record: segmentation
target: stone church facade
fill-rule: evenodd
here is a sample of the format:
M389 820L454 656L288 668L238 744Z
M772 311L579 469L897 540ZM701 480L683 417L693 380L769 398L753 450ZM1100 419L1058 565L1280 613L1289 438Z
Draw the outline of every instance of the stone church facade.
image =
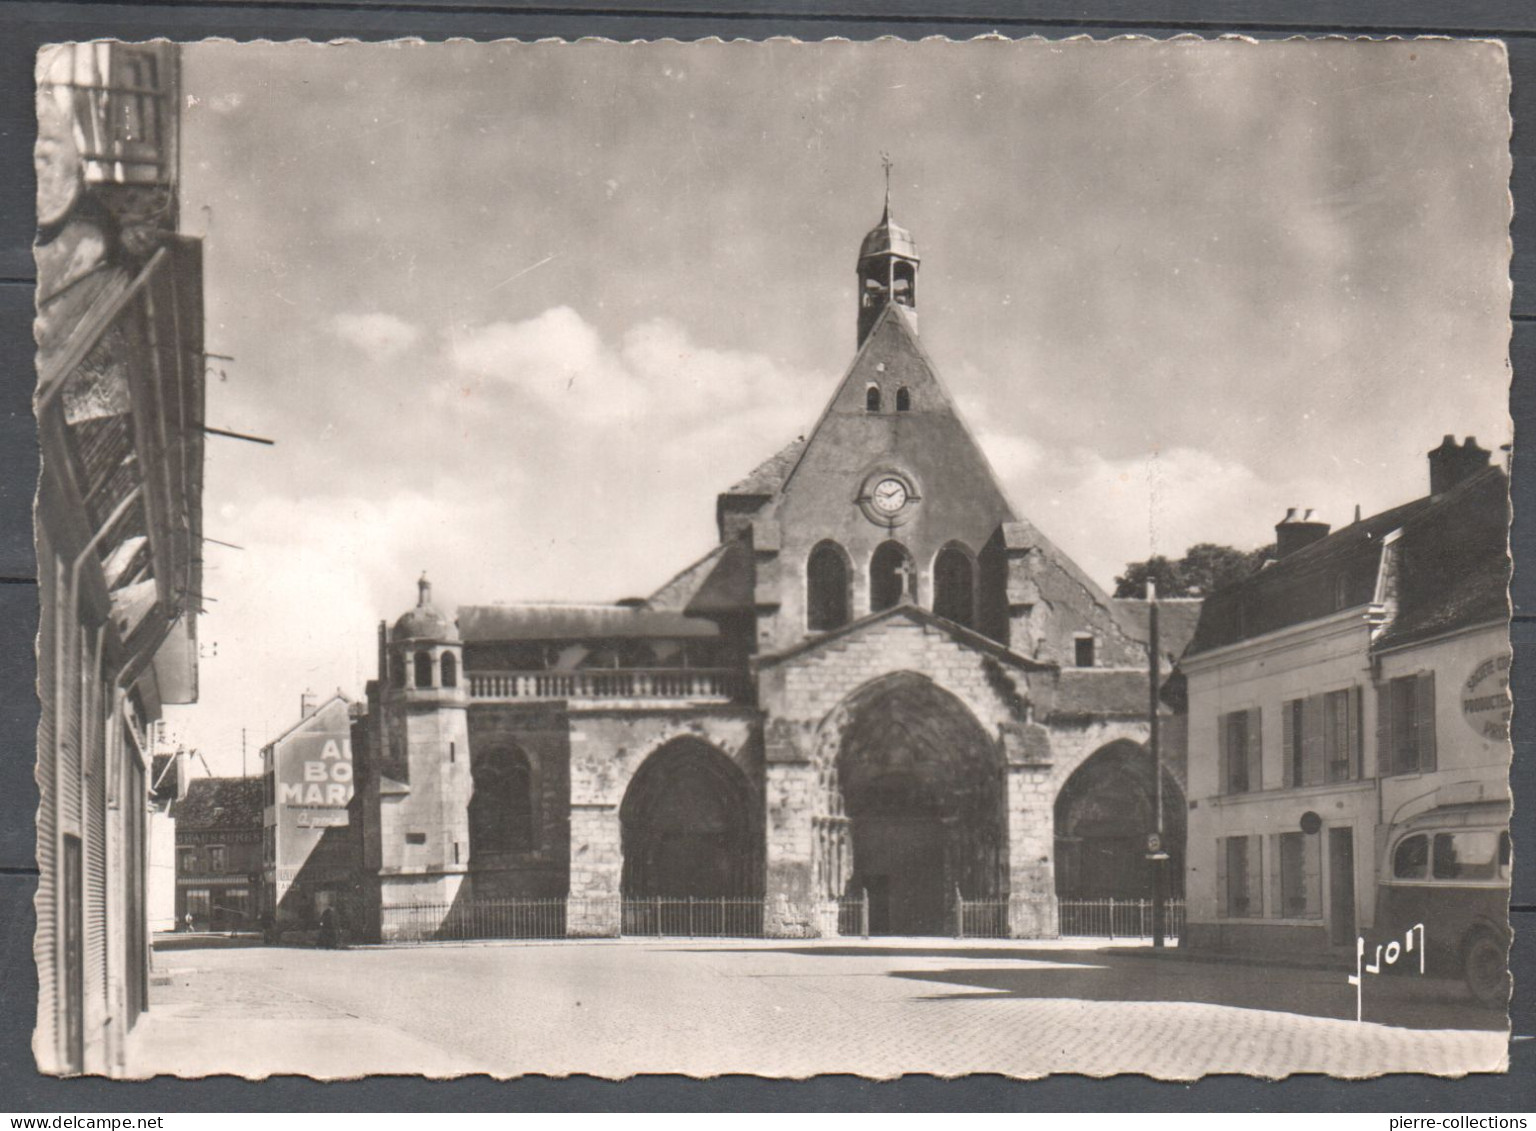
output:
M626 907L665 897L754 902L765 934L803 938L837 932L839 900L866 892L873 934L948 934L955 897L1005 905L1009 933L1022 938L1056 934L1058 894L1146 895L1145 835L1152 827L1145 604L1111 598L1013 507L939 377L917 334L918 249L888 206L860 248L856 354L815 427L716 498L719 544L648 598L601 605L498 604L439 611L423 578L415 607L379 632L379 670L357 754L366 892L374 931L388 937L394 909L436 907L445 915L476 900L566 899L566 933L604 936L626 930ZM1164 644L1176 654L1195 609L1164 619ZM1175 755L1166 783L1182 829L1182 763Z

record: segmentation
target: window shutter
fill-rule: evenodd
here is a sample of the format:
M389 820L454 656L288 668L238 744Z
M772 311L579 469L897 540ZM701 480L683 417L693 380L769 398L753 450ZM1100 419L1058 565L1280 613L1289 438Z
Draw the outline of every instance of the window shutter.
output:
M1263 917L1265 904L1263 874L1263 861L1264 857L1263 846L1264 836L1252 834L1249 838L1249 917Z
M1361 688L1356 685L1349 688L1348 693L1346 732L1347 747L1346 749L1350 779L1357 779L1363 776L1361 752L1362 713Z
M1376 776L1388 776L1394 772L1391 681L1387 681L1377 685L1377 743Z
M1231 793L1231 782L1228 741L1228 716L1220 713L1217 720L1218 758L1217 775L1218 779L1217 788L1218 795Z
M1284 701L1281 708L1282 722L1282 780L1285 785L1294 787L1300 785L1299 781L1294 780L1293 765L1293 753L1295 740L1294 727L1294 701Z
M1261 728L1262 718L1260 708L1254 707L1248 713L1248 727L1246 751L1248 780L1248 790L1258 791L1263 789L1262 770L1262 732Z
M1220 918L1231 918L1230 912L1228 866L1228 845L1227 838L1217 838L1217 894L1218 914Z
M1280 863L1282 856L1279 846L1279 834L1272 834L1269 838L1271 848L1269 869L1272 897L1276 900L1275 917L1282 918L1287 917L1283 901L1283 888L1280 875ZM1261 900L1256 909L1257 916L1263 917L1264 911Z
M1310 786L1321 784L1325 777L1324 754L1324 699L1322 695L1313 695L1304 700L1303 715L1303 784Z
M1431 671L1418 674L1415 705L1417 726L1419 771L1424 772L1434 771L1437 765L1435 699L1435 674Z

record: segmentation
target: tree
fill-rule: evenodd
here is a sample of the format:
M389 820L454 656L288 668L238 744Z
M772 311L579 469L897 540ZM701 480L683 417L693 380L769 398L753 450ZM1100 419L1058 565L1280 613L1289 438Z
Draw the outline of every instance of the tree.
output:
M1173 560L1159 554L1145 561L1128 563L1124 574L1115 578L1114 596L1118 598L1145 598L1148 578L1155 581L1158 595L1165 597L1188 597L1201 596L1241 580L1257 571L1274 553L1273 544L1249 552L1213 543L1201 543L1190 547L1181 559Z

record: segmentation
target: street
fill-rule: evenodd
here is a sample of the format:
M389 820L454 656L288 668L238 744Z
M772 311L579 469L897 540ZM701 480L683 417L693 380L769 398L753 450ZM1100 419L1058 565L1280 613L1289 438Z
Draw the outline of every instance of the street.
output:
M1398 1071L1446 1074L1499 1070L1507 1061L1503 1015L1466 1004L1456 983L1402 976L1367 981L1364 1023L1356 1023L1347 972L1192 960L1175 952L1071 942L957 942L939 939L818 942L642 940L315 950L256 946L158 952L150 1008L133 1035L128 1075L307 1074L326 1077L381 1073L462 1074L754 1073L772 1076L988 1072L1027 1077L1062 1071L1098 1075L1131 1072L1184 1080L1208 1073L1373 1075Z

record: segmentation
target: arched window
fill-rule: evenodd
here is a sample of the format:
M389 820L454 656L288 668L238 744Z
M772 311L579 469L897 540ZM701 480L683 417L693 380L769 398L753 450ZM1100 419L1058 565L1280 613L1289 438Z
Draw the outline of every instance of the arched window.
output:
M457 686L457 662L453 652L445 652L441 659L441 686L445 688L453 688Z
M959 545L952 544L944 547L937 556L934 565L934 596L933 611L938 615L967 627L975 627L975 571L974 562L969 553Z
M870 571L870 604L872 613L892 607L913 597L915 573L908 550L898 542L885 542L875 550L871 560Z
M910 307L915 307L915 269L912 264L904 262L898 262L895 266L893 274L893 297L898 304Z
M528 850L535 847L535 824L531 768L527 756L513 748L489 752L483 759L475 759L473 772L474 788L469 807L471 853L491 853Z
M433 686L433 660L430 652L422 650L414 653L414 687L419 688L429 688Z
M903 386L898 388L896 395L896 412L905 412L910 411L911 405L910 391L907 387Z
M881 411L882 404L881 391L878 385L870 384L867 389L866 394L866 411L873 413L877 413Z
M850 618L849 570L846 556L840 547L832 542L821 542L812 550L807 563L807 626L812 631L825 631L837 628L847 623Z

